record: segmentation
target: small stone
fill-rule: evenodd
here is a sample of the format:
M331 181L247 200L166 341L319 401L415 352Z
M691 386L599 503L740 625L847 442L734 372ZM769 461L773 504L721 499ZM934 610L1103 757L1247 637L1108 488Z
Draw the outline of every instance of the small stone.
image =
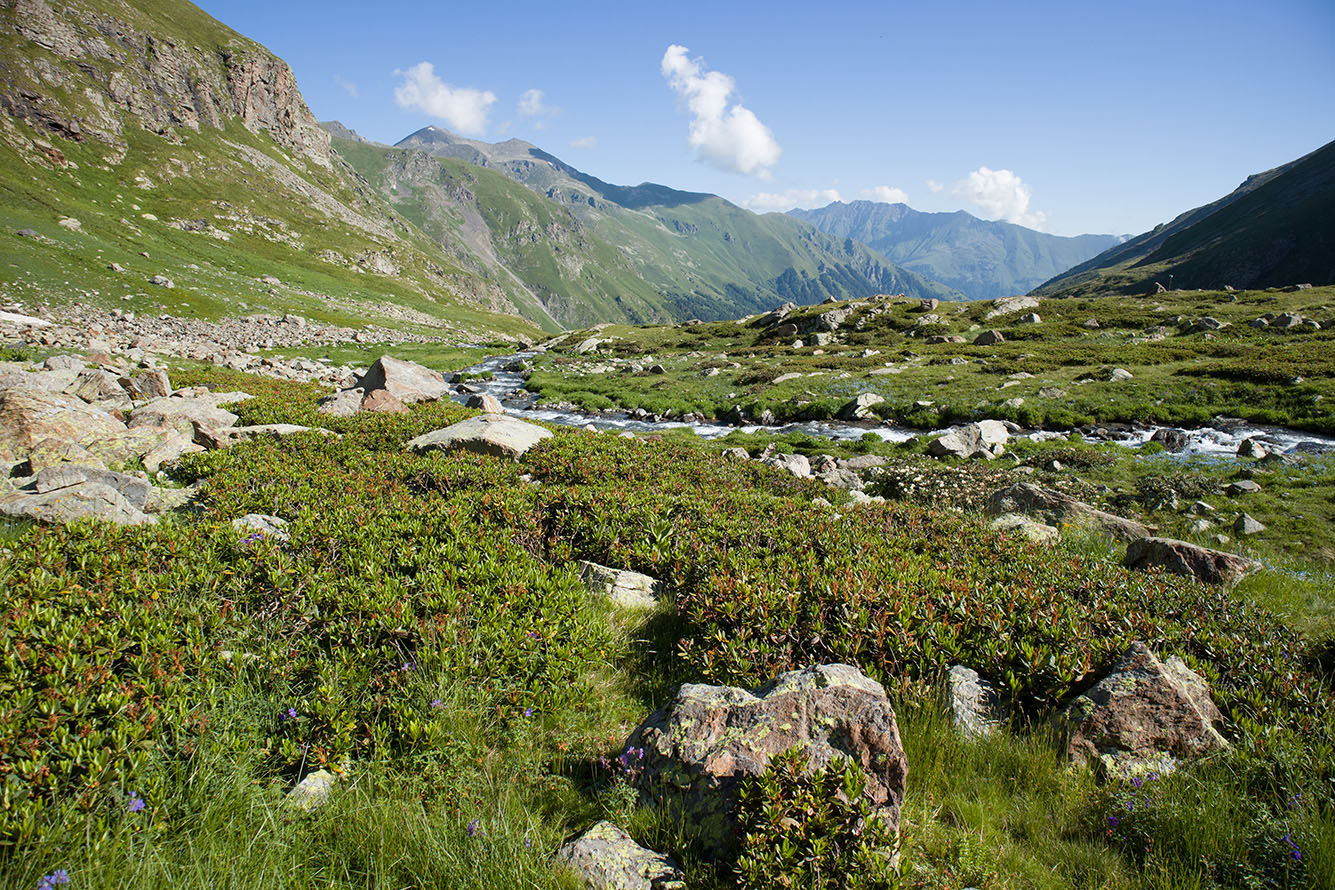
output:
M1241 535L1253 535L1265 531L1267 527L1248 514L1244 513L1238 517L1233 526L1234 532Z
M327 770L321 769L307 775L286 796L287 803L305 811L310 811L325 803L331 794L336 781L336 776Z
M556 859L566 864L581 877L589 890L685 890L684 876L671 858L640 846L628 834L611 822L601 821L567 843L556 853Z
M1225 492L1229 495L1234 496L1246 494L1256 493L1262 490L1260 485L1254 481L1249 479L1243 479L1231 483L1225 488Z

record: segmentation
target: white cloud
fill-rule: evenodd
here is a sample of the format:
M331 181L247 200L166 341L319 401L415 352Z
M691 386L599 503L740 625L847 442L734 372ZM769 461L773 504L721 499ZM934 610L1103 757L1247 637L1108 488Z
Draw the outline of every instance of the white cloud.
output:
M759 193L746 198L741 202L744 207L758 213L785 211L798 207L809 209L823 207L833 202L842 200L837 189L790 189L780 193Z
M402 108L421 111L446 122L461 133L480 136L486 131L488 108L498 100L494 93L469 87L456 87L444 82L435 74L433 64L424 61L406 70L394 71L404 79L394 92L397 104Z
M333 77L334 82L346 92L351 98L355 99L359 98L359 89L355 83L347 80L335 73Z
M597 136L588 136L576 139L570 142L570 147L577 149L591 149L597 147L598 141Z
M545 118L555 117L561 113L561 108L545 104L545 95L542 90L534 89L529 89L522 94L517 104L517 112L521 118L538 118L533 125L538 130L546 129L547 125Z
M728 104L735 87L734 79L722 72L706 70L700 58L690 59L686 47L674 44L668 47L661 61L661 72L671 88L684 98L693 117L689 129L689 144L698 150L701 159L720 169L754 176L765 181L771 177L770 168L777 164L782 151L772 131L758 119L754 113L739 103Z
M925 183L929 190L934 193L938 193L944 188L944 184L933 179L927 179Z
M865 199L886 203L908 203L909 197L902 189L882 185L869 189L865 189L860 192L860 196Z
M1046 222L1046 214L1039 212L1030 212L1031 189L1011 170L994 170L984 166L969 174L968 178L957 183L953 194L967 199L983 210L985 216L1000 219L1041 230Z

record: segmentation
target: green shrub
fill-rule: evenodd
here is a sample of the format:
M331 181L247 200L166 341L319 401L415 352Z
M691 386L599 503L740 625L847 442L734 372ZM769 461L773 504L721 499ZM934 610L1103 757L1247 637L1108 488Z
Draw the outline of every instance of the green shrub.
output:
M850 759L840 757L821 770L810 769L805 752L799 747L774 755L766 771L740 785L737 817L741 849L735 866L738 890L768 890L782 886L810 890L881 890L897 885L899 879L891 863L898 840L864 794L866 778L861 769Z

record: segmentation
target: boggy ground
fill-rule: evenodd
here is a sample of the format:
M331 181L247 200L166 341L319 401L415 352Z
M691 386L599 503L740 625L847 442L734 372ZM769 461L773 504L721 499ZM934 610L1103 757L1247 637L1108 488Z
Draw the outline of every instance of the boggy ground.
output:
M925 311L916 300L888 297L798 308L779 322L760 316L741 321L639 328L608 326L567 336L538 360L529 384L548 403L567 402L589 410L641 408L655 414L698 413L708 418L760 418L767 410L778 420L830 418L859 393L875 393L886 400L872 409L875 416L917 428L932 429L964 420L1005 419L1035 428L1068 429L1095 422L1141 422L1200 427L1218 414L1331 434L1335 423L1335 287L1245 292L1172 292L1150 297L1040 300L1037 304L945 303ZM1294 326L1251 327L1256 318L1300 315ZM845 316L834 330L820 330L816 318L830 311ZM991 346L973 345L980 333L998 330L1006 340ZM602 341L590 352L577 351L592 337ZM954 336L964 342L936 342ZM1034 312L1040 321L1023 321Z
M237 408L243 423L292 422L335 429L342 439L297 436L188 457L174 472L175 481L204 483L197 503L150 528L9 526L0 561L0 843L0 884L28 888L63 869L75 887L576 887L549 859L565 836L607 816L684 863L690 888L736 886L730 865L703 863L673 824L640 807L614 761L631 729L682 681L755 684L791 666L851 662L884 684L895 699L910 765L900 882L906 886L1165 888L1264 886L1320 888L1335 885L1335 721L1330 712L1332 649L1329 621L1304 622L1284 572L1262 572L1265 584L1225 592L1161 574L1129 574L1099 541L1071 538L1052 548L1001 536L984 527L974 500L1000 464L941 464L902 448L881 487L894 501L853 508L842 492L747 461L726 461L711 447L561 429L517 463L471 455L409 455L403 442L471 413L448 403L415 406L409 415L330 418L314 413L318 388L211 370L173 373L176 381L258 394ZM1132 640L1147 640L1161 656L1180 654L1208 679L1227 722L1232 749L1149 787L1103 784L1063 763L1048 720L1055 709L1107 670ZM983 742L959 739L935 702L934 679L950 663L965 663L1010 687L1024 714L1011 729ZM573 568L579 558L644 572L666 581L671 594L652 615L622 615L588 594ZM1022 454L1038 475L1055 456L1089 489L1131 487L1124 455L1067 444L1068 452ZM283 794L316 765L343 775L327 805L307 815L283 804ZM289 519L290 545L242 540L229 521L251 511ZM905 468L967 480L940 486L890 484ZM1329 614L1332 590L1317 579L1305 592ZM1330 466L1317 460L1303 471L1328 482Z

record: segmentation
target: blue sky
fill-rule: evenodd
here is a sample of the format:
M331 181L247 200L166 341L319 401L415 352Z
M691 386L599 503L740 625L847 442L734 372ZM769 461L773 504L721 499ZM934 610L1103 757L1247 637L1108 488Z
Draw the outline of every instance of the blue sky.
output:
M822 205L835 198L904 199L917 210L967 210L982 217L1010 219L1060 234L1087 232L1138 233L1232 190L1248 175L1294 159L1335 138L1335 2L1322 0L1011 3L955 2L578 3L294 0L202 0L199 5L229 26L269 47L292 64L307 102L319 119L338 119L370 139L391 143L430 123L491 141L521 137L604 180L625 185L649 180L688 190L713 192L756 210Z

